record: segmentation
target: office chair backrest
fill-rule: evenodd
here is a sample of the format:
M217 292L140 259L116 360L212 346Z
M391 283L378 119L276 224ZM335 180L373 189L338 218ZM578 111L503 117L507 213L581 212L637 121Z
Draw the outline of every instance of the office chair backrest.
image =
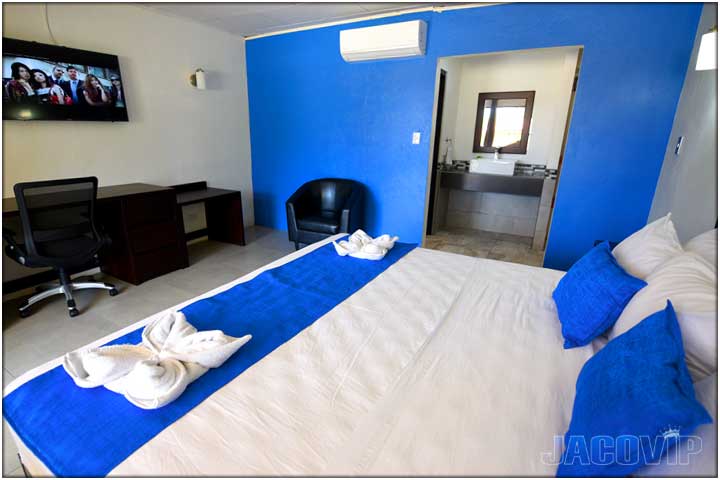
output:
M14 190L19 209L27 251L29 255L48 256L44 251L43 245L85 237L98 241L99 236L94 223L94 212L98 181L96 177L77 178L19 183L14 186Z

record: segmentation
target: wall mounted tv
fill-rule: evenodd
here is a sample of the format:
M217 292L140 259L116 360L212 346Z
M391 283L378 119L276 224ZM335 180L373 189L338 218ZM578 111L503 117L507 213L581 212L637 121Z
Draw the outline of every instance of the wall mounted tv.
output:
M2 38L3 120L78 120L101 121L128 121L126 97L117 56L7 38Z

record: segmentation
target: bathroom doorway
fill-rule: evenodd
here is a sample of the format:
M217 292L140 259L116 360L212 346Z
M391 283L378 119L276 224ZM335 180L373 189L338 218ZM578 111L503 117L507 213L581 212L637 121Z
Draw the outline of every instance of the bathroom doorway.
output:
M496 53L438 58L433 125L434 139L429 159L428 198L425 206L426 224L423 245L427 248L542 267L559 174L563 161L582 55L582 47L558 47Z
M434 138L432 158L430 188L430 192L434 192L437 187L439 160L440 147L442 135L441 134L441 129L436 129ZM442 125L443 112L444 108L445 87L447 72L440 68L439 78L435 122L436 125ZM426 235L431 235L433 227L433 218L435 202L435 196L431 195L429 199L428 212L428 216L426 224Z

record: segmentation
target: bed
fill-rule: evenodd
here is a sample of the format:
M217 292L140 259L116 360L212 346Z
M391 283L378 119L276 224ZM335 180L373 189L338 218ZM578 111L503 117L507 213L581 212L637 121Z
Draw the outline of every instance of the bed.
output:
M565 351L551 293L564 272L416 248L323 316L228 383L131 454L109 472L111 476L414 475L553 476L557 467L553 460L571 418L576 379L581 368L593 353L592 345ZM250 274L172 308L178 309L251 280L262 272L286 264L330 244L338 235L293 253ZM31 476L50 476L55 473L15 434L24 467ZM5 396L62 362L59 358L26 373L5 388ZM91 344L100 346L155 319L154 315ZM83 457L82 444L67 454Z

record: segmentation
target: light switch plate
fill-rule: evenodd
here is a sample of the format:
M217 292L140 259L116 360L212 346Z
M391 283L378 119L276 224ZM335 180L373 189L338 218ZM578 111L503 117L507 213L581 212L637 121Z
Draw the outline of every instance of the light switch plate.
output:
M421 133L419 132L413 132L412 139L412 144L418 144L420 143Z
M674 154L677 156L679 155L684 142L684 136L681 136L679 137L674 150Z

